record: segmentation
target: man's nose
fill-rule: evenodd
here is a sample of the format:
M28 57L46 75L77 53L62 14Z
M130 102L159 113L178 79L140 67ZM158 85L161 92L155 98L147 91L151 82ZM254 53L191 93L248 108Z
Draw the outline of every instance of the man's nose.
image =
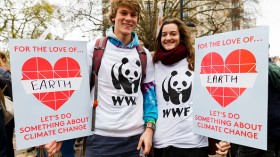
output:
M132 18L133 17L129 14L127 14L125 18L127 20L131 20Z

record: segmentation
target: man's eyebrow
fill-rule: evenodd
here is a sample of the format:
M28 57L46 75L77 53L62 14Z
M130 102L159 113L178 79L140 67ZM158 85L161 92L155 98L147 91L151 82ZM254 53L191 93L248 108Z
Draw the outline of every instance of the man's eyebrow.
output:
M177 33L177 31L170 31L170 33ZM162 33L167 33L167 31L162 31Z

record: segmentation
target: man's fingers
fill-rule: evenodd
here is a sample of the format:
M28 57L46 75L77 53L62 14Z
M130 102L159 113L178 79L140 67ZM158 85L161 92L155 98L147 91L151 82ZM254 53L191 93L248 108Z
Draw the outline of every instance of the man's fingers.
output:
M145 146L144 149L143 153L146 155L148 155L150 151L151 147L152 146Z
M141 147L143 142L143 139L140 138L138 143L137 150L140 150Z

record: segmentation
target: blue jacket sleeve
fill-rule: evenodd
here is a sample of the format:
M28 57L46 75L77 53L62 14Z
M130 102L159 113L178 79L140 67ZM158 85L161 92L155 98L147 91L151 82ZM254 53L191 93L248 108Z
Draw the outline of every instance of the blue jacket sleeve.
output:
M143 97L144 109L144 119L145 125L148 122L154 123L155 124L158 117L158 110L156 100L155 88L155 84L154 82L150 82L148 83L144 83L142 86Z

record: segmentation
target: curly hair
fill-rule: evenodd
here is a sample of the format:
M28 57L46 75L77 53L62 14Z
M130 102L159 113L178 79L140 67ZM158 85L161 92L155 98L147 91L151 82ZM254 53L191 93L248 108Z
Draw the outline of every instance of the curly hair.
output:
M170 19L166 19L162 24L156 39L155 48L155 52L156 54L159 49L164 49L162 46L161 42L162 32L163 27L168 24L174 24L178 26L179 33L180 37L180 43L184 43L184 44L188 50L189 53L187 58L188 64L188 66L190 70L194 70L194 57L195 59L194 50L195 52L193 45L193 41L191 37L191 33L189 29L182 21L177 18L172 18ZM157 63L158 61L158 59L154 57L153 60L154 63Z
M116 17L116 15L117 11L120 6L124 6L128 7L132 10L136 12L138 15L138 21L139 19L140 14L141 10L141 7L138 1L139 0L112 0L111 5L109 16L110 21L114 24L114 21L112 19Z
M0 66L7 68L9 68L8 62L8 58L4 52L0 51Z

